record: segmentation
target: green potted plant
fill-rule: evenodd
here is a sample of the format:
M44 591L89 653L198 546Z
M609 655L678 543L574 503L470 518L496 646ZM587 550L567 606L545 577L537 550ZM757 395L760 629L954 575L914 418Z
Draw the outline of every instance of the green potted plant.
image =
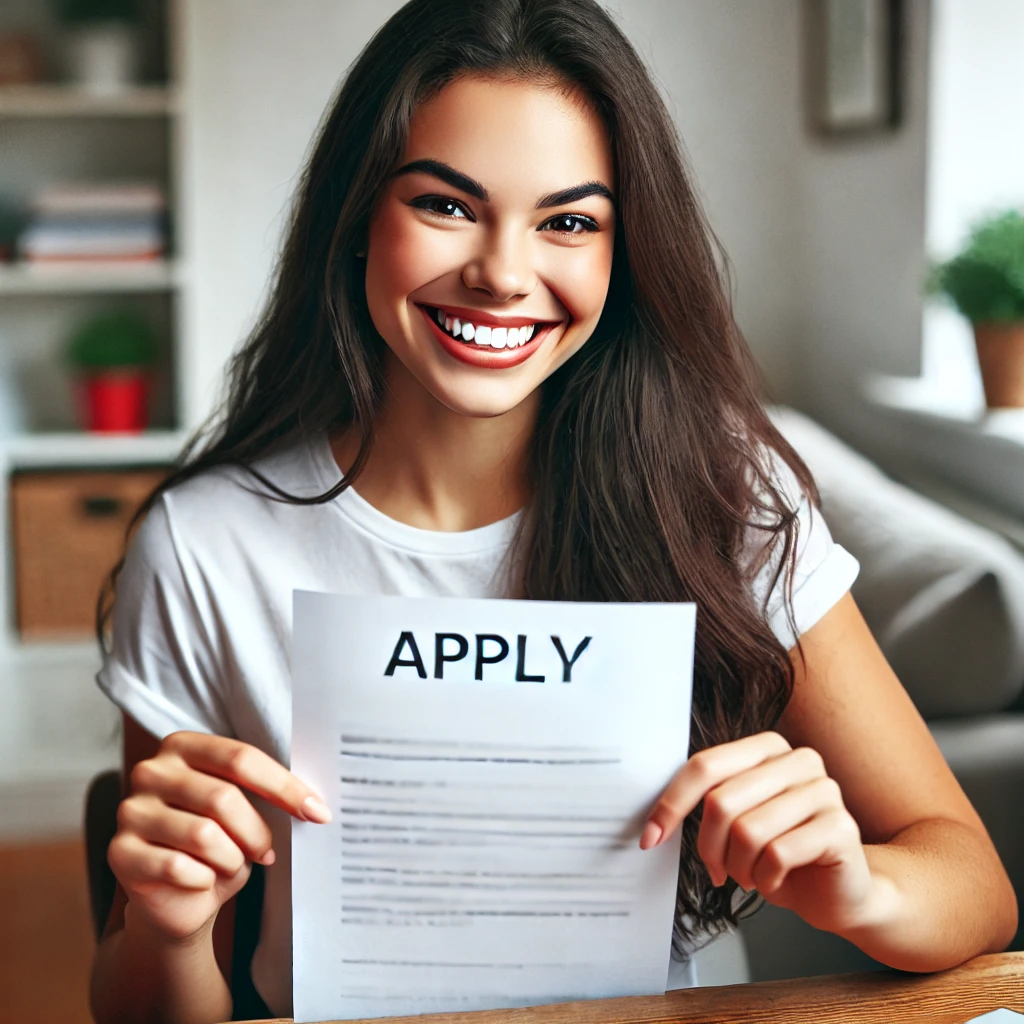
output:
M140 432L148 426L148 407L152 370L157 358L157 345L153 330L142 316L131 310L118 310L97 315L80 326L69 339L67 357L74 370L79 393L80 415L85 429L102 432Z
M951 259L932 268L928 290L946 295L973 326L986 401L989 408L1024 407L1024 212L1012 209L984 219L975 225L963 250Z
M99 92L117 91L133 84L139 78L140 48L138 25L140 17L139 0L54 0L57 16L65 29L65 56L69 79L84 87Z

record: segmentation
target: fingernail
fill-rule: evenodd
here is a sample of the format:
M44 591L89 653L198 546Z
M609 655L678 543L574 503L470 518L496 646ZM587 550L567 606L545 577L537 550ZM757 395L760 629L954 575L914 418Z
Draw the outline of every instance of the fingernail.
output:
M331 812L325 803L316 797L312 796L308 796L304 801L301 808L302 813L306 820L321 823L329 823L332 819Z
M269 849L264 855L259 862L264 866L270 866L276 861L276 855L273 849Z
M649 821L645 827L640 840L640 848L645 850L657 845L661 838L663 833L662 827L653 821Z

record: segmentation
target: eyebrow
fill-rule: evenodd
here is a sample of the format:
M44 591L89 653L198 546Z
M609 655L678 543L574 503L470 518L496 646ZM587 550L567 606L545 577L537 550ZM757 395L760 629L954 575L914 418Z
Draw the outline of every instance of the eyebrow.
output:
M485 202L489 201L489 194L484 186L475 180L443 162L431 159L419 159L406 164L393 173L395 177L411 173L424 173L438 178L453 187ZM542 209L576 202L593 195L603 196L614 204L616 199L610 189L601 182L594 180L541 196L535 204L535 209Z

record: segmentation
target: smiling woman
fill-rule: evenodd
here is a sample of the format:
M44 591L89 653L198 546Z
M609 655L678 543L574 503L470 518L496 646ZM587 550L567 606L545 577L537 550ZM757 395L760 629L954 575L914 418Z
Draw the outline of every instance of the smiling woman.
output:
M696 951L731 924L755 890L898 968L933 971L1006 944L1015 927L1012 892L987 835L878 649L847 591L859 566L828 534L810 473L765 415L748 351L733 319L712 236L688 179L674 127L648 71L605 9L593 0L412 0L381 28L349 72L312 148L267 309L230 366L231 390L219 420L188 447L180 469L151 495L116 580L112 642L97 681L125 713L129 792L109 855L120 885L92 979L97 1020L219 1020L231 1014L231 996L213 953L232 928L231 903L255 862L270 868L252 979L270 1011L286 1016L291 1004L289 817L324 823L331 812L288 770L292 591L698 604L690 756L634 838L646 850L682 829L672 985L696 984Z

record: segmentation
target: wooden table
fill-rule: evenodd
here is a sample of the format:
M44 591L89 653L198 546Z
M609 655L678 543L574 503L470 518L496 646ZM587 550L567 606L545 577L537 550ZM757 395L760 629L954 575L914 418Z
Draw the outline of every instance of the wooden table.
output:
M727 986L680 990L660 996L597 1000L508 1010L432 1015L389 1019L408 1024L628 1024L798 1024L900 1024L905 1021L958 1024L1000 1007L1024 1013L1024 952L982 956L945 972L923 975L884 971ZM273 1024L291 1024L282 1017Z

